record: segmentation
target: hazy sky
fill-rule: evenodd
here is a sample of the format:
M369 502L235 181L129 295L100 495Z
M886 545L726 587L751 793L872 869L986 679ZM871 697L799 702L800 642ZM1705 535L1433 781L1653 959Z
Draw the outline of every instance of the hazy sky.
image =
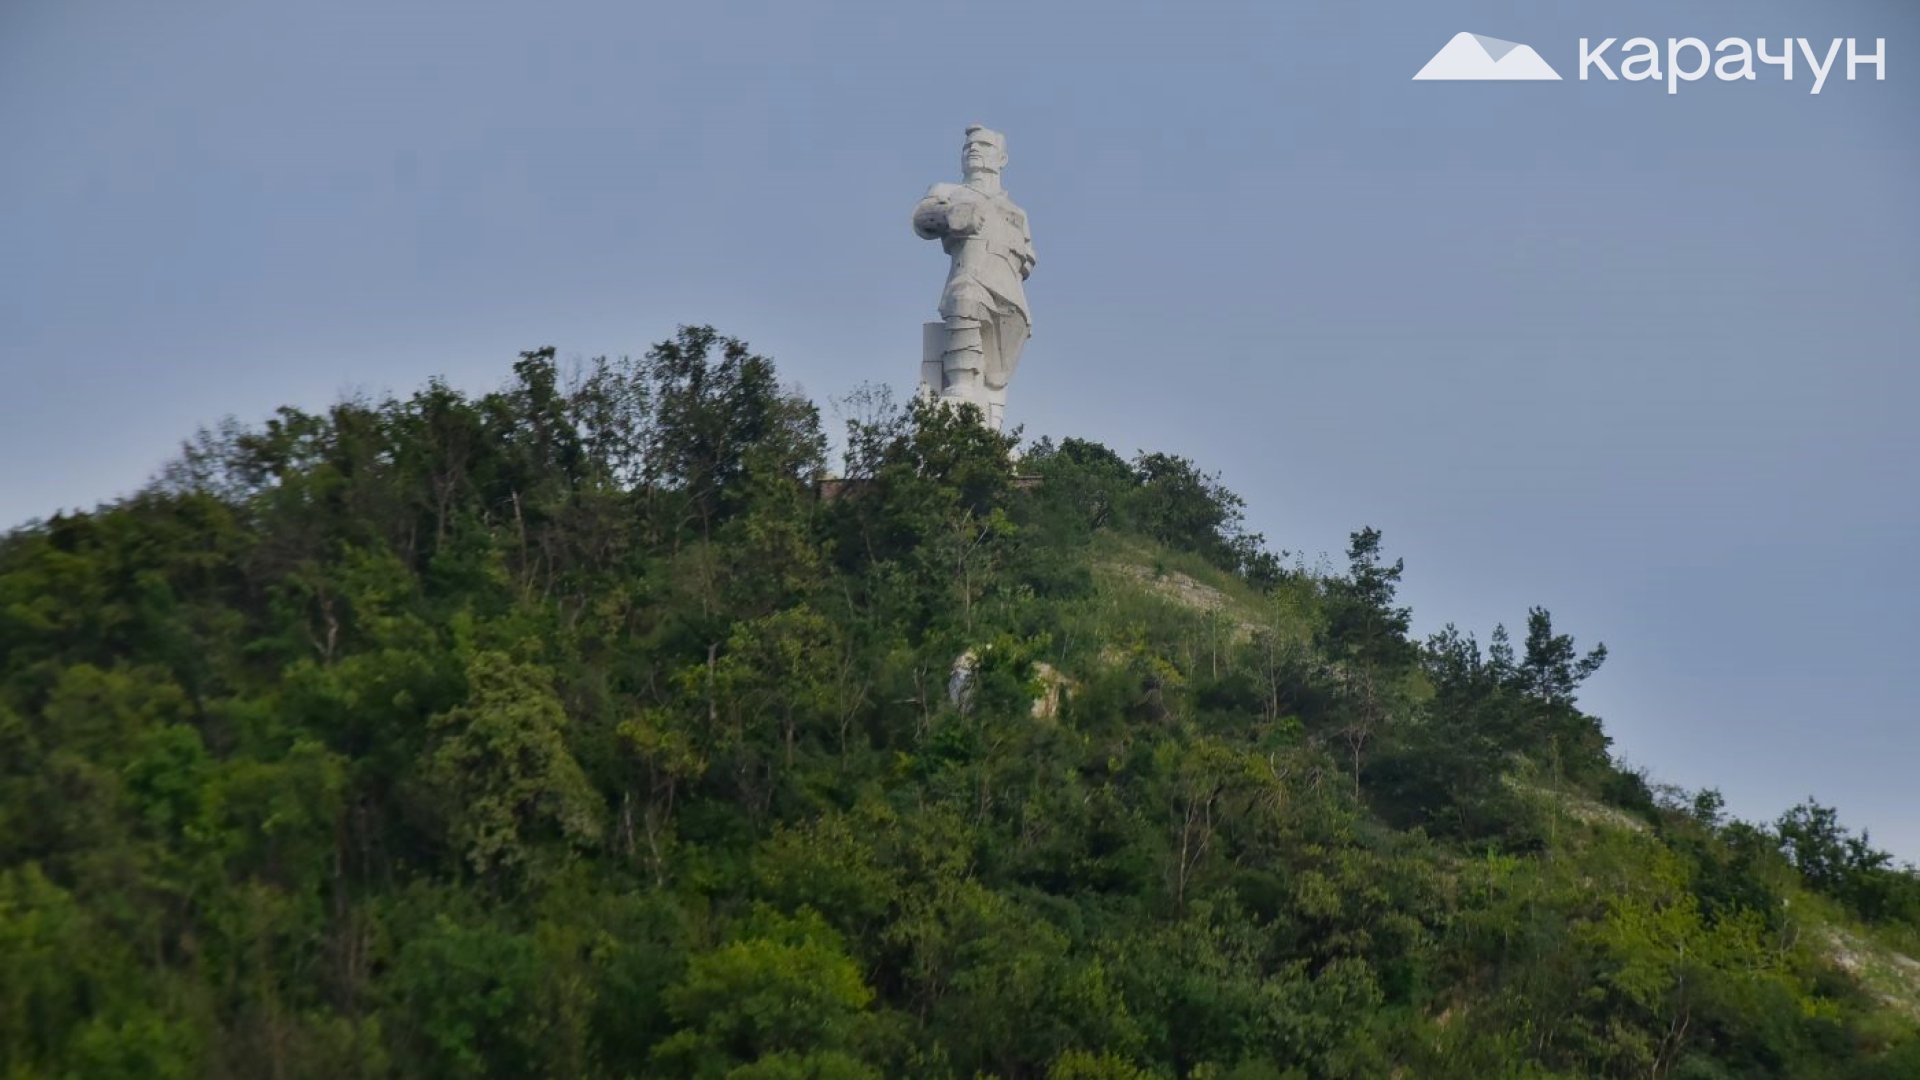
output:
M1766 819L1811 793L1905 857L1920 859L1920 628L1920 424L1920 6L1909 0L1673 0L1006 4L190 2L4 0L0 34L0 527L112 497L139 485L196 425L362 390L407 392L435 373L474 390L498 384L518 350L554 344L564 358L639 351L690 321L744 337L821 400L873 379L909 388L945 261L909 231L909 209L930 182L955 179L963 126L984 121L1009 135L1008 190L1030 212L1040 261L1028 288L1037 327L1013 391L1011 416L1028 430L1185 454L1221 471L1276 547L1339 560L1349 530L1374 524L1402 557L1418 629L1523 624L1530 603L1612 657L1584 694L1628 759L1669 783L1720 787L1740 815ZM1575 82L1579 37L1887 38L1886 81L1796 80L1683 84ZM1529 43L1569 81L1525 84L1414 84L1410 75L1461 29Z

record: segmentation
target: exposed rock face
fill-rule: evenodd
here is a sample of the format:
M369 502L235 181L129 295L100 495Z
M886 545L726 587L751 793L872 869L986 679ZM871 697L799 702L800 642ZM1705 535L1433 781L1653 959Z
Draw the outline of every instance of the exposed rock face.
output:
M1131 579L1141 584L1149 591L1182 606L1204 612L1227 611L1231 602L1226 594L1187 575L1176 571L1158 573L1147 567L1125 562L1101 562L1096 564L1096 569ZM1262 629L1257 623L1236 618L1232 624L1234 635L1245 639Z
M1042 685L1041 693L1032 703L1031 714L1033 718L1043 720L1057 719L1062 702L1072 691L1072 681L1046 662L1035 662L1033 672Z
M1047 720L1057 719L1063 700L1072 693L1073 682L1050 664L1043 661L1033 663L1033 675L1040 684L1040 691L1031 704L1030 714L1034 719ZM948 683L948 701L964 714L971 706L979 657L976 650L968 649L954 659Z
M1857 979L1878 998L1891 1007L1920 1021L1920 961L1879 945L1863 937L1829 925L1822 930L1827 956L1839 967Z
M956 657L951 668L947 691L949 702L962 713L967 712L972 702L974 677L978 664L978 657L974 649L968 649Z

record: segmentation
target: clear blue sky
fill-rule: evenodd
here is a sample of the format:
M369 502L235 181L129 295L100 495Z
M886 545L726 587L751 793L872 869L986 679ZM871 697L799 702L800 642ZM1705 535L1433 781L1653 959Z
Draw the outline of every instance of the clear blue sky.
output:
M1031 212L1040 262L1029 288L1037 325L1011 403L1026 430L1183 453L1221 471L1276 546L1338 559L1350 529L1373 524L1408 565L1405 593L1423 632L1450 620L1480 633L1545 604L1561 628L1612 650L1583 700L1655 779L1723 789L1736 813L1765 819L1812 793L1906 857L1920 859L1920 636L1913 610L1920 593L1920 7L1908 0L1320 3L857 4L120 3L8 0L0 20L0 526L107 499L138 486L197 424L294 403L317 408L348 389L408 391L434 373L476 390L496 384L519 349L554 344L565 358L638 351L692 321L745 337L820 400L875 379L909 387L945 264L909 230L908 211L928 183L955 178L962 127L981 120L1009 134L1008 190ZM1409 76L1459 30L1524 41L1570 77L1579 36L1888 38L1886 82L1794 81L1652 83L1424 84Z

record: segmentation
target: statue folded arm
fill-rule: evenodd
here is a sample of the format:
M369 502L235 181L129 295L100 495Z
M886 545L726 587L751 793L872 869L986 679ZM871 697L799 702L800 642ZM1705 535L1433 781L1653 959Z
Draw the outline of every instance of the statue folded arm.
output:
M971 235L979 231L983 224L977 205L971 200L955 201L952 197L961 185L943 183L934 185L916 207L912 219L915 233L923 239L941 238L952 235Z

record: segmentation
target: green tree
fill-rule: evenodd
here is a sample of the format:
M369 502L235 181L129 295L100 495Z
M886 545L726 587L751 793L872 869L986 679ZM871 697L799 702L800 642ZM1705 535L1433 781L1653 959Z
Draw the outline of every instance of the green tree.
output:
M805 911L793 918L761 911L742 937L691 960L684 978L667 993L667 1005L682 1030L658 1046L654 1059L668 1074L692 1077L869 1077L878 1075L843 1056L859 1042L864 1012L874 997L835 934L816 913Z
M428 780L443 796L450 837L475 871L489 878L526 866L541 838L551 836L572 845L588 845L600 839L604 806L568 749L563 736L567 723L565 711L552 689L549 671L498 652L479 652L468 665L469 694L466 703L437 716L433 725L442 735L427 766Z

